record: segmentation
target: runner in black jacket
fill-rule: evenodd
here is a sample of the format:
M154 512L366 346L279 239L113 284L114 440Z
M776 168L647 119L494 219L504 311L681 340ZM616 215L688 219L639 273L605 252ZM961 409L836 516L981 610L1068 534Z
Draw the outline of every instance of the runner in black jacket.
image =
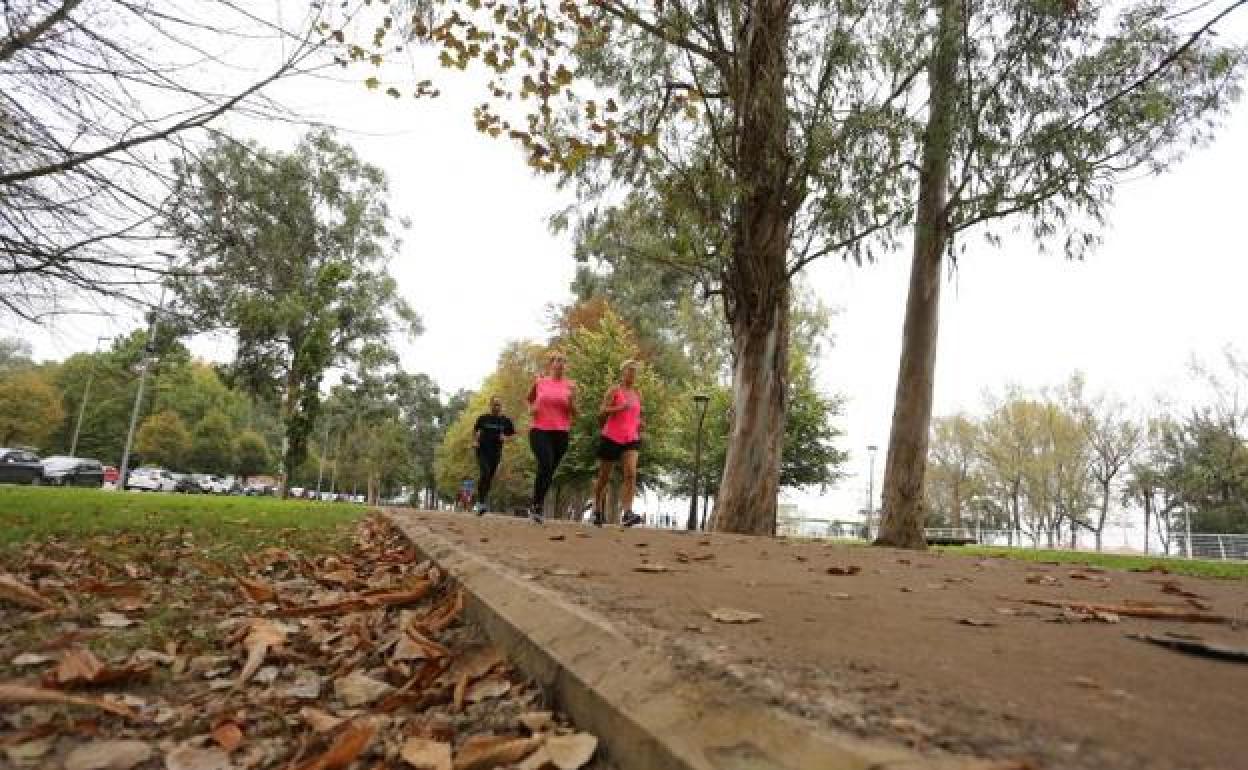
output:
M501 400L497 397L492 397L490 401L490 412L478 417L474 426L474 442L480 473L477 490L477 502L475 510L478 515L484 514L488 508L488 496L493 478L501 459L503 445L515 435L514 424L510 418L502 414Z

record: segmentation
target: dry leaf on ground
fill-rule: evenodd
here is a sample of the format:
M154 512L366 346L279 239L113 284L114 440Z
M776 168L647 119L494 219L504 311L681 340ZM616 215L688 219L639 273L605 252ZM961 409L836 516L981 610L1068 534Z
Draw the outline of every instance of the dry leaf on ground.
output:
M32 666L46 664L56 659L53 656L40 653L30 653L29 652L19 654L12 659L11 665L18 667Z
M212 736L218 745L227 752L232 752L242 743L243 737L243 732L241 728L237 723L230 721L226 721L215 727L212 732Z
M551 736L547 738L544 748L555 766L561 770L579 770L591 760L598 744L598 740L594 735L587 733L577 733L568 735Z
M127 628L136 624L135 621L120 613L111 611L98 612L98 621L100 626L107 628Z
M393 691L392 686L357 671L334 681L334 693L349 707L357 707L373 703Z
M721 608L710 611L709 615L717 622L729 624L741 624L757 622L763 620L763 615L755 612L729 608Z
M964 617L957 620L958 624L975 627L992 627L998 625L996 622L968 617Z
M17 578L9 574L0 574L0 599L29 609L42 610L54 609L55 605L51 601Z
M646 573L660 573L672 571L670 567L659 563L649 563L634 567L634 571Z
M850 565L845 567L835 566L828 567L825 574L840 576L851 576L859 574L861 571L861 567L856 565Z
M532 733L536 733L544 731L553 725L553 713L549 711L541 711L539 712L529 712L521 714L517 717L517 721Z
M241 687L253 676L263 663L270 650L283 644L286 638L286 630L275 622L265 619L253 619L243 643L244 648L247 652L247 659L235 685Z
M400 756L402 760L416 770L453 770L452 757L450 744L421 738L409 738L404 744L400 752Z
M299 770L342 770L347 767L359 757L372 741L377 731L376 725L364 723L352 723L339 735L324 754L300 766Z
M92 653L84 647L72 647L64 652L57 666L45 674L43 681L44 686L54 688L70 688L82 686L99 686L147 678L150 674L152 664L136 663L116 668L105 665Z
M519 762L537 750L543 743L543 737L519 738L510 738L503 736L471 736L461 747L453 763L453 770L490 770Z
M233 766L226 752L218 748L199 748L194 746L184 745L174 749L165 755L165 770L233 770Z
M246 577L237 577L236 580L244 596L254 602L262 603L267 602L273 602L277 600L277 591L272 585L265 581Z
M304 707L299 712L304 721L316 732L320 733L329 732L340 726L345 720L345 718L337 716L325 711L311 707Z
M140 740L103 740L77 747L68 753L64 763L65 770L130 770L136 766L149 760L152 755L152 747Z
M0 703L53 703L88 706L131 719L137 718L137 714L128 706L111 698L78 696L58 691L21 684L0 684Z
M501 697L509 692L512 685L508 680L498 677L492 677L478 681L467 688L464 698L468 703L477 703L488 699Z

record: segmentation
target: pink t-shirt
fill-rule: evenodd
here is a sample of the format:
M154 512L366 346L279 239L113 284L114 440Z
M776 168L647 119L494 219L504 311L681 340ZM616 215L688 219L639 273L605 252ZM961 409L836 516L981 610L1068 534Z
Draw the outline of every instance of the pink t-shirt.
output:
M602 429L602 435L617 444L629 444L640 440L641 412L641 402L639 392L619 387L614 392L611 406L616 407L627 404L625 408L609 415Z
M543 430L570 431L571 419L571 397L573 385L572 381L567 379L555 379L542 377L537 379L535 387L534 415L530 428Z

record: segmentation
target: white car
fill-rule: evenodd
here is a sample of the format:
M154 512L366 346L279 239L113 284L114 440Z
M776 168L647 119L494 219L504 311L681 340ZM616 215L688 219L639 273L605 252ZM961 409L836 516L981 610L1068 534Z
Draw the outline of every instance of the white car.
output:
M130 472L125 484L125 489L130 490L165 492L172 492L176 490L177 480L170 471L160 468L149 468L137 468Z

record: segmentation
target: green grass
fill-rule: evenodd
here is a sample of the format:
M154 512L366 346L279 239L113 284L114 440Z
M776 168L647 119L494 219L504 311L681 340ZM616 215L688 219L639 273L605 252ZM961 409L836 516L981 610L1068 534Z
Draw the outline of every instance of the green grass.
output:
M174 531L186 532L209 551L241 551L269 545L322 548L332 546L346 536L350 525L359 519L366 509L358 505L274 499L263 497L230 497L123 492L90 489L0 486L0 555L24 542L55 537L75 540L100 535L131 533L140 535Z
M1059 550L1040 550L1028 548L1012 548L981 546L944 546L937 549L945 553L968 556L1009 558L1024 561L1087 565L1122 570L1146 570L1152 567L1162 567L1172 574L1202 577L1248 580L1248 562L1196 560L1123 554L1102 553Z

